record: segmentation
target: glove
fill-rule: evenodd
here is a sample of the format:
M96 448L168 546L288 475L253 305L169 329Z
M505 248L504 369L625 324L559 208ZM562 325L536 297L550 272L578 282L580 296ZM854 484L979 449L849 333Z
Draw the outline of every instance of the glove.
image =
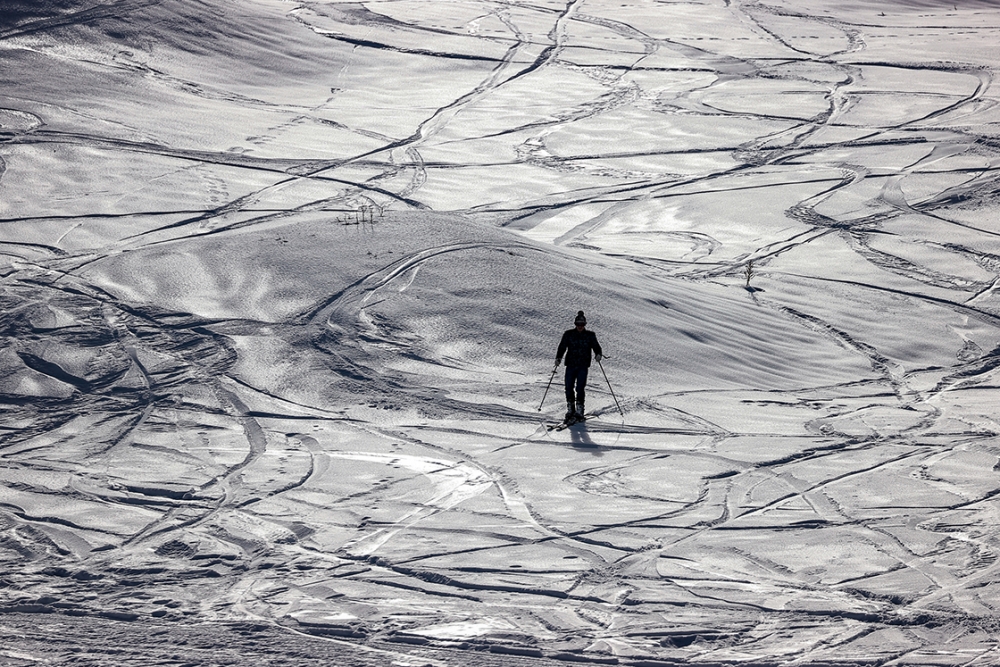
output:
M600 354L596 354L595 357L596 361L599 362L602 360L603 356Z
M554 369L556 369L560 366L561 362L561 359L556 359Z

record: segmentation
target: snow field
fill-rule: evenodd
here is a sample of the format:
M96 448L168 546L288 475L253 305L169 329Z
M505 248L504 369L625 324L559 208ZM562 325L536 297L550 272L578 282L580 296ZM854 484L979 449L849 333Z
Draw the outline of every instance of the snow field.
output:
M995 413L997 314L995 43L1000 17L990 3L647 2L248 2L83 3L67 0L0 9L0 107L0 559L0 633L11 665L89 656L90 664L182 664L173 645L196 640L235 665L290 659L403 664L991 664L995 659L998 427ZM558 373L539 411L560 334L582 308L610 357L602 365L625 414L620 414L599 366L592 367L586 423L552 433L543 424L563 411Z

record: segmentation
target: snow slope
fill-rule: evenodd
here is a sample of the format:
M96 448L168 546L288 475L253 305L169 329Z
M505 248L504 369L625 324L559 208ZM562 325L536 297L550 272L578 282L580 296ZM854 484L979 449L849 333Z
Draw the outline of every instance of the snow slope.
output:
M318 664L547 665L570 661L606 664L996 664L1000 429L994 406L1000 337L998 190L1000 114L994 80L1000 12L991 2L794 2L783 0L497 2L212 0L47 0L0 7L0 456L0 662L112 664ZM610 358L592 369L588 405L596 418L558 433L543 426L563 411L558 377L546 394L558 337L582 308Z

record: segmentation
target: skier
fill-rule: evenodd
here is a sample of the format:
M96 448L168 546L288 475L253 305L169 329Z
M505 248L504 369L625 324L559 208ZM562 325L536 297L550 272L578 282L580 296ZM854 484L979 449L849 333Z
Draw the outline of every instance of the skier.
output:
M575 327L566 331L563 335L558 347L555 367L558 368L565 354L565 389L567 404L566 422L583 418L585 409L585 394L588 372L591 362L591 350L595 353L597 361L601 360L603 352L595 333L586 329L586 318L583 311L579 311L574 321Z

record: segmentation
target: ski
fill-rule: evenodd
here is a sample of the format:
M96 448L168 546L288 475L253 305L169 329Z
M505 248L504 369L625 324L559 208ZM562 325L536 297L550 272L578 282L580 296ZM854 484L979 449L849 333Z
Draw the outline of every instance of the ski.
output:
M590 418L589 414L584 416L574 416L573 418L554 424L549 424L545 427L550 431L561 431L572 425L585 421Z

